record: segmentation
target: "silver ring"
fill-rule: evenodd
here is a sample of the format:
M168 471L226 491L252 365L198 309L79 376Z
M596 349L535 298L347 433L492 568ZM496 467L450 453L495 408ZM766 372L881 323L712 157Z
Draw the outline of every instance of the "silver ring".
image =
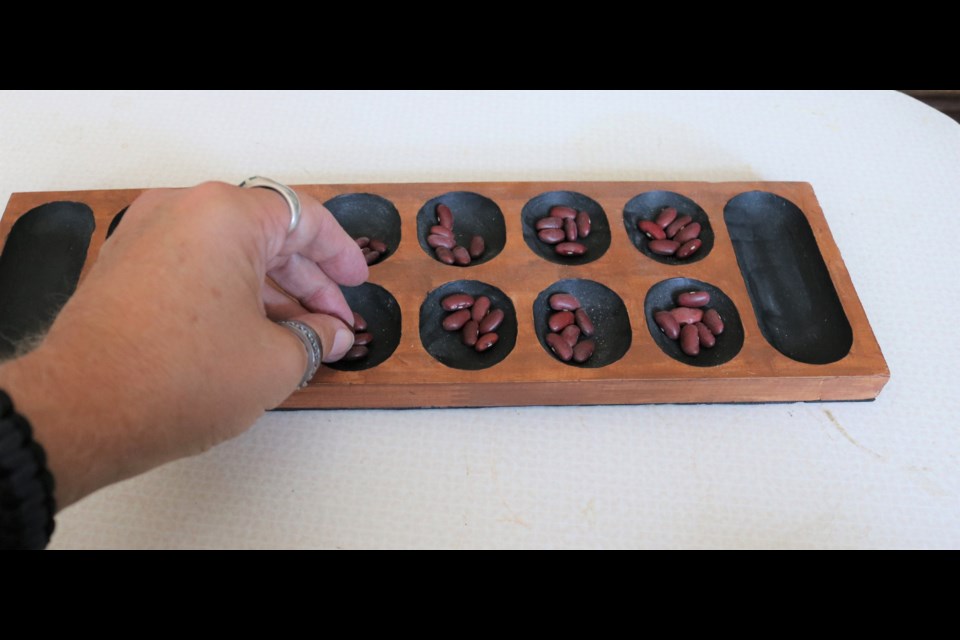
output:
M273 190L281 195L287 203L290 209L290 223L288 229L288 235L296 229L299 223L301 216L301 203L295 191L289 187L268 178L255 176L243 181L239 186L242 188L265 188Z
M302 322L294 320L287 320L276 323L291 330L302 342L307 352L308 360L305 372L298 388L301 389L307 386L308 382L314 377L319 369L322 359L322 348L318 334L313 328Z

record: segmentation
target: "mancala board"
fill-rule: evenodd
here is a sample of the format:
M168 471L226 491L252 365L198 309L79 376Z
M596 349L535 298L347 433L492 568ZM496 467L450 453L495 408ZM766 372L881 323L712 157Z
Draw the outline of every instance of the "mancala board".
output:
M326 203L352 236L376 236L390 245L386 256L370 268L369 284L345 291L348 302L367 319L375 339L368 359L323 367L309 386L291 395L282 408L368 408L863 400L875 398L889 378L889 370L811 185L797 182L496 182L458 183L303 185L296 188ZM0 224L6 250L0 261L0 298L15 326L0 327L0 334L15 337L23 324L36 321L73 291L70 269L85 274L121 212L142 190L13 193ZM692 359L653 324L654 311L671 307L678 293L692 289L709 289L727 327L713 348ZM447 292L489 293L506 314L498 345L480 354L460 344L458 335L442 331L439 300ZM546 297L555 291L577 294L597 326L595 354L583 364L561 362L545 346ZM686 261L652 254L636 223L651 218L668 205L702 223L702 249ZM592 226L585 256L562 258L536 239L533 224L555 204L590 211ZM463 244L476 232L486 237L486 254L466 267L440 263L425 240L440 201L453 209L455 231ZM42 300L23 282L56 290Z

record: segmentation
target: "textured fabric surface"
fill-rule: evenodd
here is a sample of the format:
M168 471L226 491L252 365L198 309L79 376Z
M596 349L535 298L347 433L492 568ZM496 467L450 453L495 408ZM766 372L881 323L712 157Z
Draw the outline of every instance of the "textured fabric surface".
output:
M9 93L0 93L0 200L14 191L189 185L209 178L236 182L255 173L290 183L492 180L802 180L812 183L889 365L892 378L876 402L845 403L442 410L277 412L266 415L248 434L215 449L104 490L61 513L52 548L743 547L960 547L960 442L956 275L959 265L951 234L960 201L960 124L904 95L893 92L815 93Z

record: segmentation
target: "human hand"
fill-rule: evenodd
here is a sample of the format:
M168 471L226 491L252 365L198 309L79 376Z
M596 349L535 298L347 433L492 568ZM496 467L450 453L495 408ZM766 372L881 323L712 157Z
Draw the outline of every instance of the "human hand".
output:
M37 350L0 368L0 383L34 427L37 440L45 447L57 487L57 504L61 508L101 487L182 456L198 453L245 430L266 410L277 406L296 388L306 367L306 352L298 337L273 321L294 318L312 326L321 338L325 362L340 359L353 344L352 314L336 284L357 285L365 281L369 272L359 248L318 201L301 193L302 217L298 228L288 236L289 209L279 194L263 188L243 189L220 183L206 183L190 189L149 190L132 203L115 233L103 246L98 259ZM294 298L270 285L267 276Z

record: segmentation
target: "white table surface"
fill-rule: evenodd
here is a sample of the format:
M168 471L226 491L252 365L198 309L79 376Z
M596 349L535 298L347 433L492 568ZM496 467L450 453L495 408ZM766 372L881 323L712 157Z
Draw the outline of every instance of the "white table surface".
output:
M99 492L60 514L52 548L401 548L923 547L960 547L960 421L958 415L958 254L955 229L960 209L960 125L918 102L895 92L805 93L72 93L0 93L0 201L14 191L184 186L208 179L235 181L259 173L288 183L535 180L798 180L812 183L891 370L891 380L875 402L849 403L374 411L271 412L237 440Z

